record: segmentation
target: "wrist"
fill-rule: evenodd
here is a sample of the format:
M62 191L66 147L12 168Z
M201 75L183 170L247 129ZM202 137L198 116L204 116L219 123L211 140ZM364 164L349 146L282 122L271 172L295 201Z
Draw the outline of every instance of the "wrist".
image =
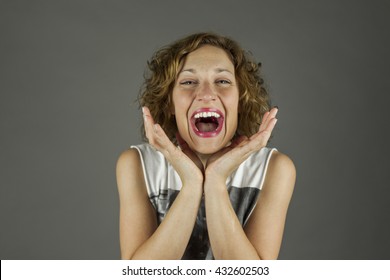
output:
M188 183L184 182L183 181L182 186L180 193L184 194L182 195L187 195L193 199L199 198L199 200L200 200L203 194L203 182L192 182Z
M223 176L218 175L220 174L210 173L209 174L205 174L204 189L205 193L211 191L226 191L226 178Z
M210 182L212 184L226 184L226 181L228 176L225 175L220 172L212 170L208 170L206 169L204 177L205 184L206 182Z
M198 186L202 186L204 181L204 177L202 173L200 171L198 175L195 170L194 173L188 176L180 176L180 180L182 181L183 186L186 185Z

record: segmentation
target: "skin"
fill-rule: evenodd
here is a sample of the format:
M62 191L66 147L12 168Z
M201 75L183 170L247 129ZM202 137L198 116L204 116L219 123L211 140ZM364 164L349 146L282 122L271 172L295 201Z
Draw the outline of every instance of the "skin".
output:
M237 126L238 104L239 94L234 73L234 67L226 53L221 49L211 46L203 46L188 55L178 76L172 94L172 112L175 116L179 133L177 137L180 147L175 146L168 138L160 125L154 123L148 108L144 107L143 111L146 134L150 144L164 155L174 168L182 180L181 190L161 224L157 226L156 215L147 195L141 162L137 151L133 149L123 152L117 162L117 177L120 202L120 232L121 254L123 259L180 259L184 253L193 229L202 195L204 194L209 238L215 259L276 259L280 250L287 211L295 183L295 167L291 160L284 154L277 152L272 154L258 203L244 228L240 224L230 202L226 185L226 179L234 170L254 152L264 148L276 123L277 108L266 113L257 133L250 137L240 137L232 142ZM198 108L216 108L222 111L225 117L225 122L221 133L214 137L204 138L196 135L190 125L190 116Z
M225 52L218 48L211 46L204 46L188 55L182 68L178 75L172 94L173 105L172 112L176 117L177 126L181 137L188 145L190 149L196 153L204 165L210 155L215 153L228 145L234 135L237 128L237 123L239 92L234 73L234 66ZM218 136L209 138L198 137L194 132L189 123L190 118L193 112L201 108L215 108L220 110L225 116L225 124L221 132Z

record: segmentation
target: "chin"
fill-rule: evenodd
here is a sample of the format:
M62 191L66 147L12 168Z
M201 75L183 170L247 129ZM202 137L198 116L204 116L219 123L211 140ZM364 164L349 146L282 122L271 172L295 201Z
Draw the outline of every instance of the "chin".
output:
M197 153L204 155L211 155L216 153L223 147L219 147L206 146L202 147L197 147L194 149L193 150Z
M196 152L203 155L211 155L218 152L219 151L228 145L230 141L224 140L226 139L221 139L221 137L210 137L212 138L207 138L199 139L196 142L192 142L191 149Z

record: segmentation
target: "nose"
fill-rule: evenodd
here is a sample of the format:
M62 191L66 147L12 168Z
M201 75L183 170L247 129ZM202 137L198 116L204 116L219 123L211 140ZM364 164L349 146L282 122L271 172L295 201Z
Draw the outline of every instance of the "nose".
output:
M216 93L212 87L209 83L205 83L203 86L198 88L198 90L196 98L199 101L209 102L210 101L215 101L217 97Z

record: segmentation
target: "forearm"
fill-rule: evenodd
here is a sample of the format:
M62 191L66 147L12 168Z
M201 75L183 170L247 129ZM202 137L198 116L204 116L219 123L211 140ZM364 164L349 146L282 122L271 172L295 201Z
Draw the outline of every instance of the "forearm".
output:
M220 180L207 179L207 175L204 187L205 189L205 203L207 222L207 226L211 245L214 256L217 259L260 259L259 255L248 239L243 229L231 204L225 183Z
M182 188L161 224L158 227L151 237L142 244L135 252L132 257L132 259L181 259L184 253L193 230L202 194L201 184L192 184Z

